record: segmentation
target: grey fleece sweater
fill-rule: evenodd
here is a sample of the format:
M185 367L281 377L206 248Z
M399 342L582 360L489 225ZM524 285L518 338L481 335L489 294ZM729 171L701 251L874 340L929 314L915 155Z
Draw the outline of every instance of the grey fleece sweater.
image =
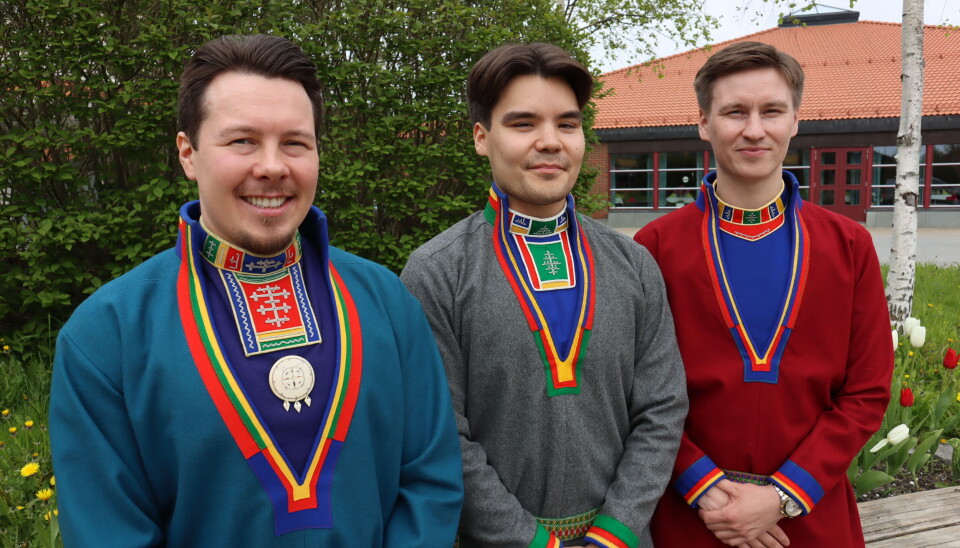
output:
M422 304L433 329L445 365L460 436L464 468L465 502L461 519L461 547L527 547L539 528L536 518L569 517L595 508L629 528L640 540L640 546L650 546L649 521L670 477L687 409L684 374L661 273L649 253L627 237L592 219L579 217L593 251L596 276L595 322L582 370L581 393L548 397L543 363L519 305L497 261L492 242L492 227L478 211L425 244L411 255L400 277Z

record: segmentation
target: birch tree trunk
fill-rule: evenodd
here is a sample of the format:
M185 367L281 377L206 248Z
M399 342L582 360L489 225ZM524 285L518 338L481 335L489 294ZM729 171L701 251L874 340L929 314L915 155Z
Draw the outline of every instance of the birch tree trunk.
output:
M903 0L902 41L902 92L900 124L897 139L897 170L891 245L890 266L888 271L886 292L891 321L899 328L904 320L911 315L914 288L917 235L917 210L919 198L919 171L923 85L923 0Z

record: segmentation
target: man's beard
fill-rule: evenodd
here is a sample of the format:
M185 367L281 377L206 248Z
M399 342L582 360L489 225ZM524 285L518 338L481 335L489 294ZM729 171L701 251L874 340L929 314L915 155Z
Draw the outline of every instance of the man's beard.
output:
M257 255L266 256L270 256L278 254L284 251L288 245L292 242L296 231L287 233L269 232L267 237L257 237L251 232L242 232L239 237L240 241L231 243L245 250ZM278 222L273 219L263 217L260 221L265 227L270 228Z

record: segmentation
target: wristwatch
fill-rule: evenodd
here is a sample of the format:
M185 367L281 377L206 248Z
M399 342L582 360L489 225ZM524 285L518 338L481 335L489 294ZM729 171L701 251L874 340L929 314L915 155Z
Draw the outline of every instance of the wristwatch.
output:
M789 518L794 518L800 516L802 513L802 509L798 503L793 498L788 495L775 484L771 484L775 489L781 499L780 511L783 516Z

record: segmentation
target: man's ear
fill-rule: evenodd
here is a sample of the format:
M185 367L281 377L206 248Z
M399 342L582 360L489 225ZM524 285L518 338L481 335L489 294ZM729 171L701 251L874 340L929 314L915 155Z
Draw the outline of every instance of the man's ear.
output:
M480 122L475 122L473 129L473 135L476 152L481 156L488 156L487 143L486 139L488 131Z
M178 149L178 157L185 174L188 179L196 181L196 172L192 158L195 150L186 134L181 131L176 135L176 145Z
M701 140L708 142L710 141L709 136L708 127L709 121L706 113L702 109L698 109L698 129Z

